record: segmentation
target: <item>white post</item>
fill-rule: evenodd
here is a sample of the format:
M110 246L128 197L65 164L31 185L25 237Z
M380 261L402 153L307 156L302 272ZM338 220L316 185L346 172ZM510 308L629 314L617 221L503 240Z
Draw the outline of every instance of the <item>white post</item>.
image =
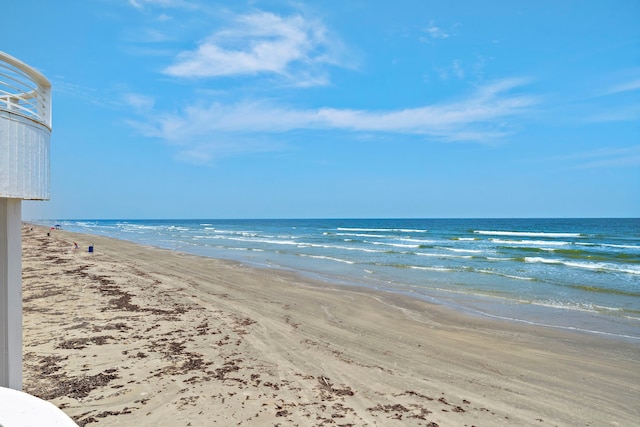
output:
M22 390L22 300L21 277L21 199L0 198L0 253L6 254L0 257L0 386L18 390Z

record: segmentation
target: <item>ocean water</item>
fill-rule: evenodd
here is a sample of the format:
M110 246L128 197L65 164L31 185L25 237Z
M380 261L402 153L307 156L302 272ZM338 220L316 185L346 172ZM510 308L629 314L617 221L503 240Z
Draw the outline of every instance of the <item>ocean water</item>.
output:
M284 220L69 220L47 221L46 225L58 224L67 230L100 235L211 257L237 260L253 265L294 270L332 283L353 285L409 295L449 306L472 314L608 336L640 343L640 219L288 219Z

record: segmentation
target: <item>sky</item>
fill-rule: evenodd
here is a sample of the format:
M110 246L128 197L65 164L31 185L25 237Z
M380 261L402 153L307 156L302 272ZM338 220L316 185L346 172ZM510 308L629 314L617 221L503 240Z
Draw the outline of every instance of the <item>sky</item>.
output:
M5 0L0 3L0 49L41 71L53 84L53 128L51 140L51 201L23 201L23 219L322 218L640 217L640 4L638 0L586 1L581 0L499 1L397 0L208 1L204 0Z

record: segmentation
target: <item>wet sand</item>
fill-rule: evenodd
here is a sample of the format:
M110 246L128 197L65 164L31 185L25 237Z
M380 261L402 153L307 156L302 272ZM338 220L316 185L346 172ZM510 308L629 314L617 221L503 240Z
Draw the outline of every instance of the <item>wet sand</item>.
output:
M80 425L188 426L229 425L369 426L636 425L640 417L640 343L472 317L439 306L401 296L317 282L289 272L255 268L236 263L173 252L105 238L61 231L24 227L23 238L24 390L58 405Z

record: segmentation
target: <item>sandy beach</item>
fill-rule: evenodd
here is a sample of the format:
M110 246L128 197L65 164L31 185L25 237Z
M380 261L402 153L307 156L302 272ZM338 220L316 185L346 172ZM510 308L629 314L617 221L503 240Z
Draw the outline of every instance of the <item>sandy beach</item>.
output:
M59 406L80 425L190 426L227 425L268 426L487 426L506 425L565 426L633 426L640 420L640 343L475 317L407 297L318 282L286 271L258 269L237 263L178 253L117 240L56 230L28 226L23 234L24 390Z

